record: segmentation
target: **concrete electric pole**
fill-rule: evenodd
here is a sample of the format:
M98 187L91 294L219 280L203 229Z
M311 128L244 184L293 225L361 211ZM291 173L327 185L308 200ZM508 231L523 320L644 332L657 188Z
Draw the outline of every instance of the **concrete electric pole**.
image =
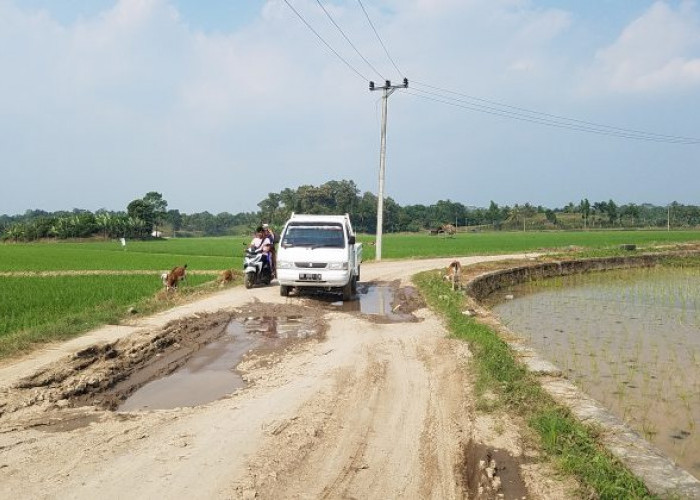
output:
M380 155L379 182L379 187L377 207L377 223L376 246L376 261L381 261L382 251L383 215L384 189L385 168L386 156L386 135L387 119L388 97L398 88L408 88L408 79L404 78L402 85L391 85L390 81L386 79L384 87L376 87L373 81L368 82L370 91L383 90L382 103L382 119L381 132Z

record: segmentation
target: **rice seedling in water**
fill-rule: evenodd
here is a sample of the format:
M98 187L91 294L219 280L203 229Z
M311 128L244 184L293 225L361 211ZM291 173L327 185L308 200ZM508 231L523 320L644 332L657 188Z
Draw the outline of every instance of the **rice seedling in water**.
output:
M530 294L516 287L512 292L517 300L495 306L495 313L510 320L510 328L516 331L531 322L538 327L532 329L531 340L536 350L557 363L565 364L576 383L635 426L640 433L654 438L658 445L671 454L677 447L670 436L672 426L689 429L689 422L700 417L700 397L692 397L700 393L700 323L694 320L699 318L700 290L696 283L700 281L700 267L658 267L645 270L619 271L553 279L556 286L542 285L538 282L529 285ZM683 464L700 478L700 437L688 436L687 452ZM549 337L558 330L567 331L566 349L555 348ZM512 317L507 309L512 305L519 307L520 313ZM652 407L654 411L641 418L642 409ZM519 306L517 302L528 302L527 306Z

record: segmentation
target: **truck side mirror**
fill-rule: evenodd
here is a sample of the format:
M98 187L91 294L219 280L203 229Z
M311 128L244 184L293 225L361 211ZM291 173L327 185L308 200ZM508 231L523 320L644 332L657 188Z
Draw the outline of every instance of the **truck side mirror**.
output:
M350 235L352 236L349 236L348 241L350 245L354 245L356 242L356 237L354 235Z

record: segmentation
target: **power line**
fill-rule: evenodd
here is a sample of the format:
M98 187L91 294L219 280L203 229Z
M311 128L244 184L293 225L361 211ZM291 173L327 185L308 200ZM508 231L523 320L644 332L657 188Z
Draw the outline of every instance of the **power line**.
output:
M444 104L468 110L551 127L589 133L606 136L637 140L650 142L691 145L700 143L700 139L687 137L669 136L617 128L564 118L553 118L556 116L540 113L538 117L536 112L525 113L512 111L492 106L470 102L436 93L418 89L406 92L412 95L427 100Z
M536 118L552 119L554 121L569 122L603 130L617 131L626 134L637 135L659 139L668 139L675 142L686 142L690 144L700 143L700 139L689 137L661 134L650 132L613 126L557 115L542 112L489 100L450 90L417 81L411 81L416 85L433 89L446 93L463 97L471 101L475 101L497 107L498 108L490 108L486 106L489 109L496 109L503 108L515 110L523 113L514 113L523 116L527 116L531 115ZM440 96L449 99L453 99L460 102L466 102L461 99L457 99L445 96Z
M654 142L678 144L700 144L700 139L685 138L681 139L673 139L629 133L618 131L608 130L572 124L523 115L481 105L471 104L460 104L461 100L444 100L449 98L436 94L419 90L414 92L408 91L408 93L420 98L464 109L526 122L558 128L607 136ZM438 97L430 97L427 95L433 95Z
M388 58L396 70L400 75L404 75L402 71L399 69L382 40L380 36L370 18L361 0L357 0L362 9L367 19L369 24L374 32L378 40L385 52Z
M318 4L332 23L338 30L348 43L362 59L374 72L384 80L384 76L371 64L357 48L353 43L336 22L331 15L323 5L320 0L316 0Z
M297 16L306 26L309 30L313 32L320 41L339 59L351 70L355 73L361 78L365 81L370 80L360 72L354 67L335 50L331 46L306 20L289 2L288 0L283 0L287 5Z

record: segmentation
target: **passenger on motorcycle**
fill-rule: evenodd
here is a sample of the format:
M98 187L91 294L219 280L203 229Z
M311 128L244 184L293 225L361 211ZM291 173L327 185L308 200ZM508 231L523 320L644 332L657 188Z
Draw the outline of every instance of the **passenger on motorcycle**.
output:
M262 225L256 228L255 236L254 236L248 249L253 252L258 253L262 252L267 262L267 265L271 267L271 253L272 243L270 238L266 237Z
M269 256L270 260L272 273L273 277L276 277L276 261L275 238L275 234L267 223L262 225L263 231L263 236L269 239L270 243L271 243Z

